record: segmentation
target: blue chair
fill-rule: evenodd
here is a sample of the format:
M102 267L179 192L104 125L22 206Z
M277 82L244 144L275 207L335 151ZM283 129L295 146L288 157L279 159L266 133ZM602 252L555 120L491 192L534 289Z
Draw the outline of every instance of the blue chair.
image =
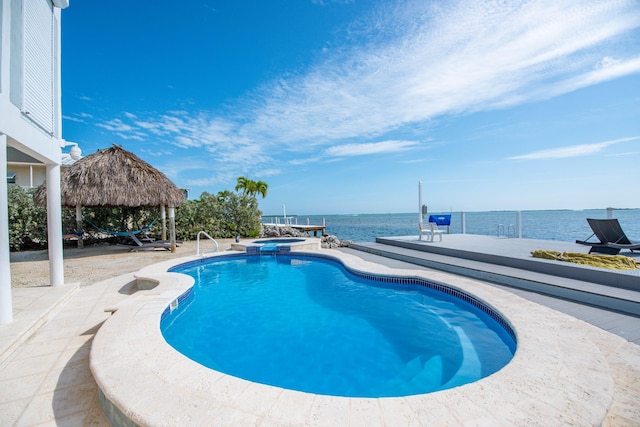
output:
M428 221L429 223L433 223L437 226L446 226L446 230L447 234L450 234L451 214L445 214L443 215L430 215Z

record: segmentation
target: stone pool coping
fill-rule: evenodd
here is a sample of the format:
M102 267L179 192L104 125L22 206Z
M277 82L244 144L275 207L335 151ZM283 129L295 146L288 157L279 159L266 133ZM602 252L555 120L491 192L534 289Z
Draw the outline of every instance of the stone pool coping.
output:
M182 274L166 272L171 266L203 258L194 256L155 264L136 273L138 280L159 283L154 289L139 292L124 304L101 327L93 341L90 360L91 370L101 393L101 402L107 416L123 425L196 425L200 424L269 425L420 425L427 420L447 421L452 424L511 425L537 425L552 420L555 425L601 425L613 401L614 382L608 363L582 322L574 318L530 302L477 280L431 271L394 269L368 262L349 254L328 250L296 252L327 256L341 262L351 269L367 273L417 277L447 285L472 294L501 313L512 325L518 340L517 352L510 363L494 374L474 383L434 393L398 398L346 398L310 394L249 382L204 367L182 355L165 342L160 331L160 316L169 304L193 285L193 279ZM233 251L209 256L225 256Z

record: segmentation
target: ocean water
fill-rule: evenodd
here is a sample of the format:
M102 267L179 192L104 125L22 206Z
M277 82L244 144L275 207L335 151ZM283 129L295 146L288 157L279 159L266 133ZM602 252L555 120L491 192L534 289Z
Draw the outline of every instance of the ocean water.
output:
M372 242L378 237L417 235L418 212L414 213L376 214L332 215L300 215L292 216L292 223L318 225L325 221L327 234L334 235L343 240L350 240L358 242ZM551 210L521 211L522 238L564 241L570 242L586 239L593 233L585 218L607 218L607 209L595 209L591 210ZM497 236L501 224L501 235L515 231L516 219L516 211L491 211L487 212L465 212L466 234ZM633 241L640 241L640 209L621 209L613 211L613 217L618 219L626 235ZM443 214L452 214L450 233L462 233L462 212L428 212L432 215ZM273 217L265 217L264 222L270 222ZM279 217L279 222L283 223L283 218Z

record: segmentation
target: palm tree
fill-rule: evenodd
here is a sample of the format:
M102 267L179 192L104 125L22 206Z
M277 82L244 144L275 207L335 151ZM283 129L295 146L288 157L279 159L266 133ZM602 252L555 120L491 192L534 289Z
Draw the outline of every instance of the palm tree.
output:
M248 195L254 197L258 194L261 194L263 198L266 197L267 192L268 188L268 184L263 181L255 181L250 179L243 176L237 177L237 184L235 188L236 191L242 190L242 194Z
M266 197L268 188L268 184L263 181L259 181L255 182L255 191L254 196L259 193L264 198Z
M235 188L236 191L241 190L243 194L247 194L249 190L251 180L243 176L241 176L237 178L237 184Z

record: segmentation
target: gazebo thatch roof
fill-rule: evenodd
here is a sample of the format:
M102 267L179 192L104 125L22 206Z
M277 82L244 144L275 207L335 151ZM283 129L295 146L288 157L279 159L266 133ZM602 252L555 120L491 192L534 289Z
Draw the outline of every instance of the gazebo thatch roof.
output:
M62 205L68 207L80 206L93 207L125 207L178 206L184 201L185 197L183 192L161 172L132 153L114 144L111 148L100 150L79 160L61 172L61 191ZM35 202L42 205L46 204L46 182L35 191L34 198Z

